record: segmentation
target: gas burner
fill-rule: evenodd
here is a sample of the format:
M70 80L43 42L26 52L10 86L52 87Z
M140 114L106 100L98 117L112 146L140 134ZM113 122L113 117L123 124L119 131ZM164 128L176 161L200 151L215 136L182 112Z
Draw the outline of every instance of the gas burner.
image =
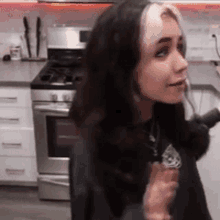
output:
M31 84L32 89L59 89L57 90L64 89L75 89L76 85L81 83L81 82L85 76L85 71L83 67L70 68L66 67L58 68L53 67L52 68L50 64L46 64L45 68L43 68L39 74Z
M55 67L47 69L47 71L45 71L45 74L48 75L72 75L72 73L70 69L66 68L53 68Z
M85 69L84 69L82 61L81 62L78 58L82 57L83 51L84 50L58 50L52 49L47 51L50 52L48 55L49 59L50 58L44 67L31 83L31 88L34 89L43 89L66 90L74 90L76 89L76 85L81 83L82 80L85 75Z

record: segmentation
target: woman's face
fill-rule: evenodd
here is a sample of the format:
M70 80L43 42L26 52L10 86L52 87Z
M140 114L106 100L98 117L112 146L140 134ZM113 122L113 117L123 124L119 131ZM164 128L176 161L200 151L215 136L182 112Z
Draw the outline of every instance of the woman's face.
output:
M151 26L143 21L149 17L150 13L155 13L150 8L148 15L144 15L142 22L141 29L142 37L140 38L141 54L140 60L137 67L136 76L136 80L138 84L140 89L141 95L152 100L166 103L171 104L177 103L183 101L184 92L186 85L187 70L188 64L184 58L182 53L183 45L182 34L177 22L171 17L167 15L163 15L161 22L157 21L151 24ZM155 34L152 39L152 33ZM145 28L145 23L147 25Z

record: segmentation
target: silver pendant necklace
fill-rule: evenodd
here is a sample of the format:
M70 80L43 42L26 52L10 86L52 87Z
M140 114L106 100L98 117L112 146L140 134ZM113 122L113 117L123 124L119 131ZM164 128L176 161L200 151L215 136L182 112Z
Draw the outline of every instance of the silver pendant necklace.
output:
M174 145L170 144L168 146L162 155L162 162L166 167L171 168L179 168L183 165L182 164L181 158L179 154L173 146Z
M180 168L182 165L181 157L180 156L176 149L173 147L172 143L170 143L162 155L162 162L166 167L171 168ZM149 136L149 140L153 143L153 146L146 145L153 150L153 156L156 157L158 156L158 146L160 138L160 127L157 121L156 122L156 139L153 134L154 131L155 121L153 118L153 124L152 124Z

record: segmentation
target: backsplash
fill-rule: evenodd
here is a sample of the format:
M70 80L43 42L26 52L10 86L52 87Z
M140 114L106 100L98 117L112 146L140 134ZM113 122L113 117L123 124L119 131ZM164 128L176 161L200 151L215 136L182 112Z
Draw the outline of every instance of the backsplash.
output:
M16 47L16 44L20 45L22 49L22 56L26 58L28 54L25 40L24 39L24 31L23 18L25 15L28 19L29 24L31 28L31 51L34 57L36 55L36 21L38 16L42 19L42 24L40 52L39 57L47 57L47 44L46 39L47 31L47 27L57 24L73 25L78 26L80 25L93 27L96 19L110 4L53 4L25 3L18 4L18 3L11 4L1 3L0 6L1 19L0 26L0 58L7 53L9 53L9 48L13 43ZM220 5L206 5L199 9L199 6L192 5L191 6L179 7L183 16L184 22L184 30L187 37L187 52L186 56L188 60L202 60L206 61L213 60L220 60L216 51L216 39L211 37L212 33L217 36L217 41L220 41L220 17L219 15Z

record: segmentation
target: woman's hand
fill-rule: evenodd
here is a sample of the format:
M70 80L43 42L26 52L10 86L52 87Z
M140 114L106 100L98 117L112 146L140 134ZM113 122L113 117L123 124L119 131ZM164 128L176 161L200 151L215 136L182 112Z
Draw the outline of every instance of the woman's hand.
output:
M169 216L169 207L175 197L176 193L176 190L178 186L178 169L170 169L166 168L163 164L155 163L151 165L151 169L149 183L147 186L143 201L144 205L145 216L150 216L159 215L164 216L164 219L167 219L166 216ZM148 217L147 217L146 219L152 219Z

